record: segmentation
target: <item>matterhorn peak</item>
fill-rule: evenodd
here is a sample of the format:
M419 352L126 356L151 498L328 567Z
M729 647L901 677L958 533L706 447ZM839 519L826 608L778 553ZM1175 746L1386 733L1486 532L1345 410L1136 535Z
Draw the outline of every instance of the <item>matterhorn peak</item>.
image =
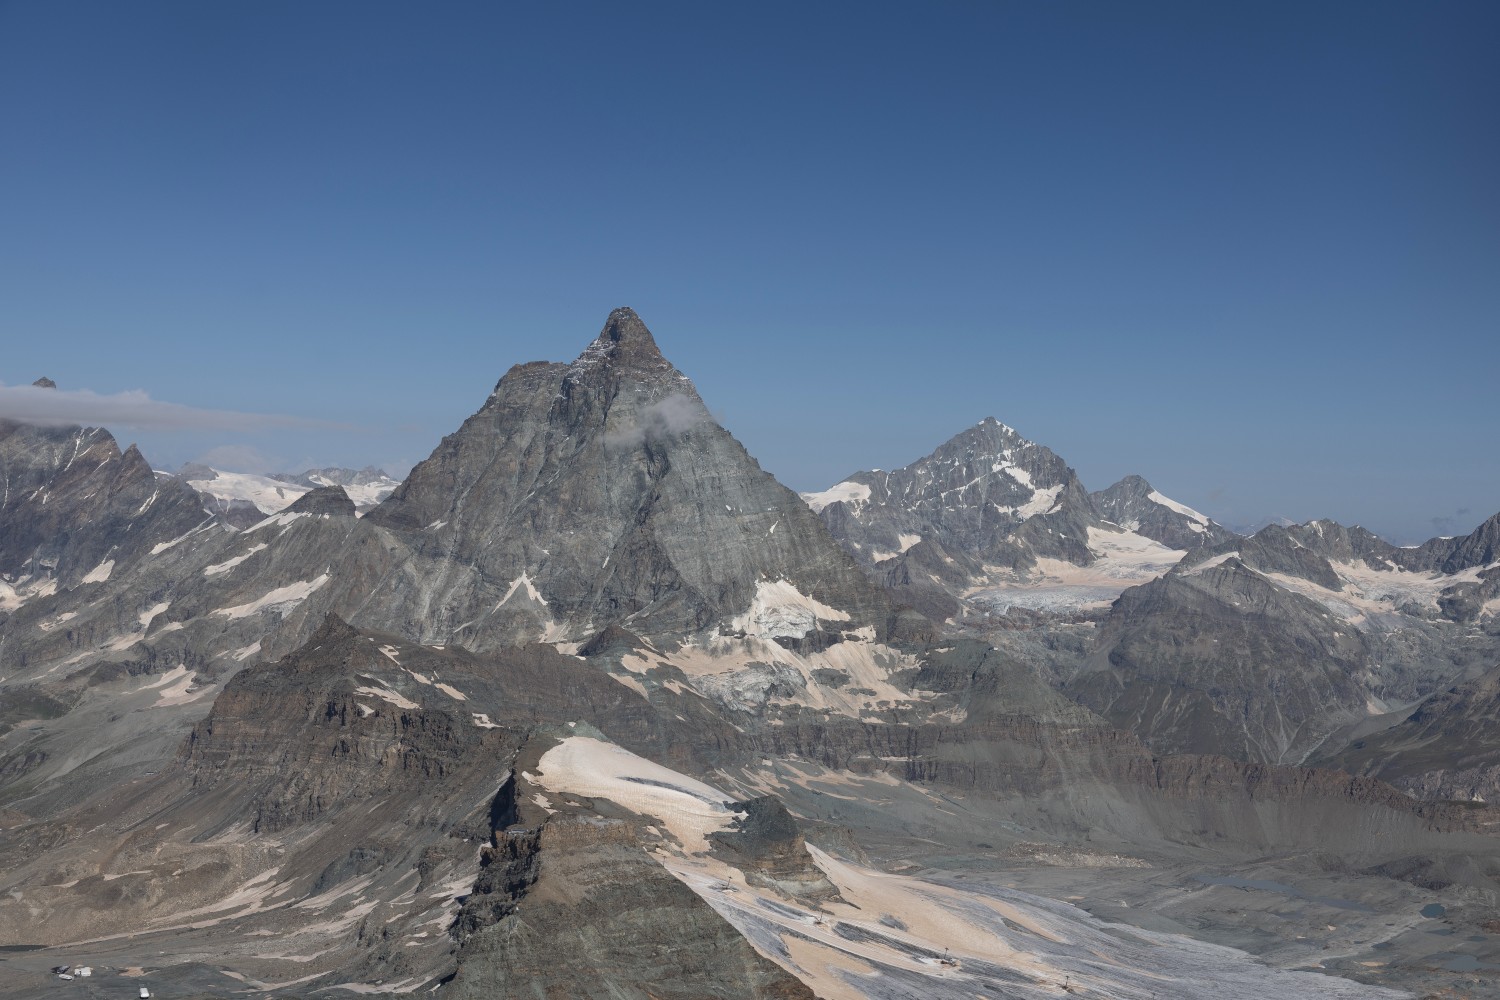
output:
M671 365L662 355L650 331L634 310L628 307L620 307L611 312L600 334L579 357L574 363L573 368L589 368L602 364L617 368L673 370Z

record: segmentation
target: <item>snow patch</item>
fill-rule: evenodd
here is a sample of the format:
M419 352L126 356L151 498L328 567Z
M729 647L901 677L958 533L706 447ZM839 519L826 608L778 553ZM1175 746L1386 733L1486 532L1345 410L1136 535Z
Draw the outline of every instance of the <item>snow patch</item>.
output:
M1153 490L1147 495L1149 500L1159 505L1167 508L1190 519L1198 525L1194 530L1201 531L1208 525L1210 518Z
M372 684L356 687L354 693L378 698L403 709L410 710L419 709L419 705L376 681L372 681Z
M106 582L110 577L115 564L113 560L105 560L98 565L82 578L81 583L89 584Z
M582 797L607 799L634 812L657 817L691 854L708 851L707 835L727 829L735 818L742 815L727 808L733 797L709 785L638 756L618 746L588 737L570 736L545 753L537 764L538 773L527 777L548 791Z
M289 525L297 519L313 516L305 512L284 512L273 515L245 530L245 534L256 532L269 526L279 526L284 527Z
M1039 558L1033 570L1026 573L1004 572L966 595L977 603L1001 612L1013 607L1057 612L1106 607L1127 589L1163 575L1181 560L1185 551L1173 549L1133 532L1107 530L1089 526L1086 540L1095 560L1090 566L1079 566L1063 560Z
M1210 569L1223 564L1229 560L1240 557L1240 552L1236 550L1217 555L1195 564L1183 572L1183 576L1196 576Z
M283 482L259 475L227 472L215 470L216 474L213 479L188 479L187 483L200 493L205 493L222 501L239 500L249 502L267 515L278 513L309 491L309 487Z
M224 562L206 567L203 571L203 577L209 577L225 573L247 560L254 554L267 548L267 543L257 543L241 555L229 559Z
M326 572L313 580L293 583L273 590L254 601L242 605L216 610L212 614L226 617L232 620L241 619L268 609L283 613L306 599L309 595L323 586L330 578Z
M38 628L45 632L49 632L63 624L77 617L77 612L65 612L50 620L38 623ZM0 604L0 608L3 608L3 604Z
M1032 497L1024 504L1014 507L996 507L1000 512L1012 514L1023 521L1035 516L1048 513L1055 509L1063 484L1034 490Z
M148 629L154 618L163 613L170 607L170 602L161 602L142 612L138 615L138 620L143 630ZM75 615L70 612L65 616L59 616L59 620L67 620Z
M799 638L815 628L818 619L829 621L849 621L851 615L803 594L789 581L781 579L774 581L761 580L757 582L756 592L749 609L733 620L731 627L748 635Z
M195 681L196 673L182 666L178 666L166 674L150 688L162 687L160 693L152 708L168 707L187 704L202 698L211 689L207 686L195 693L190 694L189 689Z
M856 503L868 500L871 492L869 485L846 481L821 492L807 493L801 494L802 499L815 511L820 511L834 502L845 502Z
M511 599L519 589L524 588L526 595L534 602L546 605L545 601L536 589L527 572L523 572L514 580L510 584L504 595L495 606L496 612Z

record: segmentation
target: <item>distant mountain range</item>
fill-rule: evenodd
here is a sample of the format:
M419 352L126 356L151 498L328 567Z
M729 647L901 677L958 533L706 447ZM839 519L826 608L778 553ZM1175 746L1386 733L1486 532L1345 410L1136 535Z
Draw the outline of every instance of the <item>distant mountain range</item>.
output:
M620 308L575 360L514 366L473 414L398 484L374 468L260 478L194 466L164 475L101 429L0 426L0 942L0 998L44 996L63 962L144 973L167 995L423 992L449 997L836 997L1111 996L1392 997L1449 988L1454 947L1480 965L1500 962L1490 931L1500 893L1496 671L1500 669L1500 514L1469 535L1404 549L1325 520L1238 534L1132 477L1090 493L1060 456L988 418L902 470L861 473L802 497L776 482L714 417L633 311Z
M337 485L343 488L361 514L372 509L398 486L399 482L381 470L369 467L359 470L336 468L311 469L299 474L279 474L263 475L229 472L190 462L173 473L158 473L163 476L170 475L187 483L202 496L205 510L237 528L247 528L272 514L279 513L299 497L316 488Z

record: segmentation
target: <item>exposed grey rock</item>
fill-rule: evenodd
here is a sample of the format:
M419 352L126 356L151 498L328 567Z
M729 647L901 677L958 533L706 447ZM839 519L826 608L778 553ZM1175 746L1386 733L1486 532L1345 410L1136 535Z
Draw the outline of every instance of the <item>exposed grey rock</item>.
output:
M1089 498L1071 469L1051 450L1029 441L993 418L988 418L946 442L927 457L894 472L861 472L826 492L807 495L836 536L871 565L894 559L924 544L973 565L985 563L1006 567L1025 567L1041 554L1084 564L1091 560L1083 527L1091 511Z
M32 386L49 389L57 389L57 384L53 380L44 376L32 382Z
M947 441L930 455L899 470L856 473L827 491L803 495L837 539L882 581L898 600L940 621L957 613L955 597L996 571L1027 570L1042 556L1084 565L1095 559L1088 545L1088 527L1098 523L1090 498L1072 469L1051 450L1029 441L993 418L988 418Z
M886 601L801 501L764 471L708 413L690 382L661 356L649 331L633 311L614 311L597 340L571 364L533 363L511 369L482 408L413 470L405 482L364 520L410 537L419 555L462 571L445 594L441 613L450 625L514 640L555 631L585 639L612 621L647 636L680 635L717 627L749 607L761 582L788 581L802 593L850 614L852 623L885 628Z
M1368 693L1356 678L1371 669L1370 651L1360 631L1332 620L1320 604L1275 586L1234 559L1196 573L1175 573L1126 591L1114 605L1087 666L1067 687L1068 693L1118 726L1139 733L1159 753L1223 753L1238 759L1297 764L1339 726L1363 716Z
M1500 801L1500 666L1475 679L1434 694L1396 725L1353 741L1347 748L1319 763L1382 779L1425 799L1454 799L1491 802Z
M64 588L76 588L88 578L101 583L152 555L153 546L176 539L208 520L192 491L180 483L159 481L134 444L121 453L113 437L101 428L41 427L0 419L0 578L10 586L40 590L49 580Z
M1233 531L1204 516L1185 513L1155 490L1143 477L1132 475L1102 491L1090 495L1099 516L1175 549L1189 550L1230 541L1238 537Z
M303 513L321 516L350 517L357 516L355 505L342 486L332 485L311 490L300 497L286 508L287 513Z

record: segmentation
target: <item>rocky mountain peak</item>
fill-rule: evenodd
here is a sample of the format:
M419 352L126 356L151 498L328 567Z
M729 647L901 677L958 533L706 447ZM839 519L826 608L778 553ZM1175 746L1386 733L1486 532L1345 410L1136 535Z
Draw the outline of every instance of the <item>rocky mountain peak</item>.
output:
M1003 455L1017 448L1033 444L1014 429L991 416L951 439L940 451L957 447L974 449L980 455Z
M1205 515L1160 493L1142 476L1131 474L1104 490L1091 494L1091 499L1099 516L1113 523L1175 549L1191 549L1232 541L1238 536Z
M324 516L355 517L357 512L355 504L341 485L334 484L310 490L294 501L285 509L290 513L304 513Z
M801 501L767 474L710 415L689 380L661 356L649 331L631 309L612 312L600 334L572 364L528 364L511 369L480 411L444 441L366 521L419 535L424 553L463 569L450 574L443 599L464 642L481 644L542 636L582 641L612 622L647 638L698 632L723 624L773 599L837 609L838 620L884 627L886 602ZM442 623L427 622L431 634L451 638Z
M33 386L46 389L57 389L57 384L53 380L43 375L32 383Z
M601 368L630 371L637 373L676 373L674 368L662 355L650 331L632 308L622 307L611 312L600 334L573 363L571 370L578 375Z
M1146 496L1155 491L1150 482L1140 475L1132 474L1123 478L1108 489L1121 495Z

